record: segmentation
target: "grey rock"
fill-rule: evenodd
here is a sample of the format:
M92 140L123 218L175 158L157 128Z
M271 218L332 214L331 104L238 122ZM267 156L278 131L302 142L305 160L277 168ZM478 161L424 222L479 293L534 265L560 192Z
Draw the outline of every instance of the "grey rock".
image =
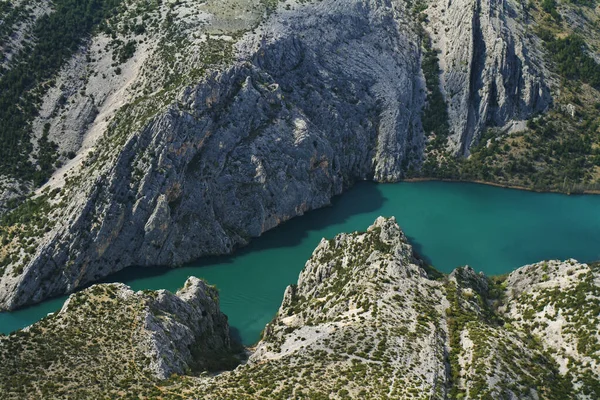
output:
M578 263L574 260L546 262L522 267L511 273L499 288L492 293L488 278L468 267L459 268L443 279L430 279L415 258L411 246L393 218L380 218L365 232L345 233L319 243L300 275L297 284L287 288L278 314L269 325L247 364L206 383L205 398L237 397L245 390L236 388L236 382L249 382L257 392L266 385L260 381L272 373L287 391L309 391L314 397L331 393L331 388L342 384L351 398L363 398L366 391L374 398L408 398L415 389L431 399L480 398L483 392L494 398L533 399L569 394L572 399L594 398L594 385L598 375L597 352L593 346L577 345L582 331L591 343L599 343L597 307L600 303L598 267ZM577 305L567 300L583 294L585 301ZM297 376L307 377L298 384Z
M23 398L23 388L13 383L15 378L34 386L53 386L48 390L44 390L42 397L61 398L75 396L86 398L104 397L114 390L128 390L137 393L142 385L154 384L175 375L213 371L221 365L219 357L230 357L235 361L230 339L227 318L220 310L217 290L192 276L186 282L184 287L175 294L163 290L135 292L121 283L94 285L69 297L61 310L22 330L7 336L0 335L0 354L4 363L0 367L0 389L3 399ZM14 348L23 348L15 353Z
M263 337L251 353L247 363L220 373L178 377L163 383L159 380L211 360L205 355L232 354L226 317L220 313L216 289L193 277L175 295L165 291L134 292L122 284L97 285L71 296L61 311L20 332L0 337L0 352L6 361L0 365L0 387L9 399L45 387L55 398L65 394L89 397L113 393L127 384L144 397L151 397L155 388L168 389L168 394L207 399L255 397L366 397L404 399L417 392L433 399L480 398L483 392L493 398L522 399L557 398L597 399L598 363L600 284L599 264L582 264L574 260L545 262L524 266L511 273L499 286L466 266L441 279L431 279L413 253L412 247L394 219L378 218L366 232L343 233L319 243L299 277L298 283L287 288L279 312L265 329ZM61 339L65 346L53 349L51 340Z
M480 135L486 126L505 126L513 120L523 120L538 112L546 111L552 102L548 80L549 73L545 68L538 38L527 31L527 25L530 21L524 3L516 1L471 0L433 3L426 12L431 20L428 28L434 39L434 46L440 50L440 61L442 72L442 86L448 105L452 135L449 145L459 154L468 155L470 147L478 143Z
M482 272L476 273L470 266L466 266L457 268L450 273L449 278L453 280L462 286L471 288L476 291L483 296L487 296L489 291L489 284L486 276Z
M152 360L150 367L158 379L166 379L175 373L182 374L192 367L199 368L204 364L212 362L212 360L199 358L203 355L215 358L215 354L231 352L231 343L227 318L220 310L217 290L198 278L190 277L182 288L175 294L162 290L158 291L155 300L149 307L150 312L145 315L144 327L150 334L149 345L149 353ZM196 349L195 354L190 350Z

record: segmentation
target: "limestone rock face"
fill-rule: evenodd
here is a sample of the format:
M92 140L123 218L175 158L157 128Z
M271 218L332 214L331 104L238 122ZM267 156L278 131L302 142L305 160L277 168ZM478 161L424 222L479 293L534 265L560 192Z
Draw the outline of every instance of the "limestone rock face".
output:
M152 360L150 367L154 374L161 379L166 379L174 373L181 374L188 371L193 366L203 366L213 360L194 359L198 354L209 355L216 357L221 353L228 353L231 348L227 318L220 310L217 290L195 277L191 277L186 282L183 288L174 294L164 290L157 291L154 303L150 304L150 311L144 319L144 329L150 333L149 341Z
M358 180L399 181L408 168L421 168L426 138L421 126L421 112L427 100L422 67L422 27L410 4L402 0L327 0L278 5L262 19L253 14L232 17L217 7L194 6L186 0L173 5L180 15L198 15L193 21L186 21L175 35L190 47L178 54L176 67L186 71L177 89L161 90L161 76L170 76L162 56L168 32L149 36L123 68L123 75L113 76L103 85L100 76L91 76L89 82L79 79L69 104L79 104L60 112L51 122L50 136L73 133L61 150L67 151L81 145L80 152L37 194L48 204L40 218L50 221L22 231L32 234L26 254L18 237L8 243L0 271L0 309L12 309L75 289L131 265L180 265L203 256L228 253L282 222L324 205ZM534 43L519 40L522 22L515 17L517 6L483 1L476 7L461 1L450 3L446 17L434 17L446 4L429 3L432 27L444 23L433 46L442 49L443 88L447 96L454 135L448 145L454 152L466 154L487 121L504 124L545 108L549 100L542 70L531 67L537 56ZM83 52L61 74L62 78L85 73ZM62 96L54 88L48 95L45 115L52 119L53 102ZM109 62L110 54L92 53L96 69ZM227 28L229 19L246 21L253 29ZM94 92L98 110L77 96ZM101 48L107 37L93 38L91 49ZM220 59L207 69L206 53ZM165 18L169 11L159 8L156 18ZM123 98L118 101L119 85L123 85Z
M482 130L488 125L504 127L515 121L526 119L535 113L545 111L552 102L548 80L549 74L544 65L538 37L527 33L525 26L531 22L521 3L516 1L476 0L460 0L448 2L439 2L425 10L431 22L427 27L433 38L433 47L439 49L442 85L447 102L452 134L448 145L459 154L468 155L470 147L478 142Z

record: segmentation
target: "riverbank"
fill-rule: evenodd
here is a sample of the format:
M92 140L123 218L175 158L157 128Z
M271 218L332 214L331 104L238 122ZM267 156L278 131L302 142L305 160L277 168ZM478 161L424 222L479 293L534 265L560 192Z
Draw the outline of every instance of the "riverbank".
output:
M457 179L437 178L419 177L417 178L407 178L402 180L401 182L436 182L459 183L470 183L483 185L503 188L519 190L538 193L550 193L570 195L586 194L593 195L600 195L600 189L586 189L568 192L555 189L539 189L531 187L512 184L477 180L467 180Z

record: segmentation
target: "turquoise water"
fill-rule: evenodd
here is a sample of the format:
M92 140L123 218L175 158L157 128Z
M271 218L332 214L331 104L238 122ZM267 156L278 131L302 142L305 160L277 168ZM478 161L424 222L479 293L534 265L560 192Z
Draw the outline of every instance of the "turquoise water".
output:
M297 281L298 274L322 237L330 238L338 233L364 230L379 216L395 216L418 252L439 270L446 272L465 264L491 275L509 272L522 265L547 259L576 258L583 261L600 260L600 196L572 196L536 193L465 183L421 182L417 183L382 184L362 183L333 201L333 206L311 212L300 218L296 218L269 232L232 256L205 259L179 269L130 268L110 277L109 281L121 281L136 289L160 289L177 290L190 275L201 277L220 288L222 310L246 345L258 341L261 331L277 312L286 286ZM0 331L7 333L23 327L60 308L65 298L59 298L19 311L0 314Z

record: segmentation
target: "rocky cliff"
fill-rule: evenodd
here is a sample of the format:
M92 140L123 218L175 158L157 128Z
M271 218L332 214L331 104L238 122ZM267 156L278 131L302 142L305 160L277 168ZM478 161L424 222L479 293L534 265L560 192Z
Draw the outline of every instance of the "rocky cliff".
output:
M62 166L36 196L4 217L1 231L3 247L0 256L0 308L11 309L72 290L130 265L178 265L205 255L227 253L285 220L322 206L357 180L398 181L409 171L419 170L425 158L440 156L425 149L434 138L453 154L467 154L489 121L502 126L544 110L551 102L535 39L522 37L525 22L519 18L520 3L469 2L429 3L343 0L268 2L232 0L228 3L179 1L175 3L138 5L125 1L103 31L92 37L57 75L57 83L45 92L39 113L32 125L35 137L56 142ZM449 132L423 132L423 112L444 115L445 109L435 109L433 99L440 92L447 98ZM422 67L424 45L442 50L438 72ZM7 180L1 198L10 198L16 189L13 181Z
M95 285L70 297L60 311L9 337L0 337L0 357L3 361L0 388L4 398L66 398L74 395L94 397L103 392L107 397L155 387L153 383L172 375L212 369L222 364L229 367L233 359L227 317L220 312L217 291L196 278L189 278L184 287L174 295L165 291L134 292L123 284Z
M544 262L523 267L504 278L489 279L467 267L459 268L446 277L432 269L416 256L394 219L379 218L367 231L340 235L330 240L322 240L300 275L298 283L287 288L280 309L246 363L231 371L215 375L176 375L165 381L155 379L190 363L185 346L192 342L190 335L178 334L171 342L184 355L175 360L170 341L153 340L158 356L146 349L148 368L121 362L119 372L128 378L123 381L104 381L83 387L83 377L61 374L62 357L80 342L63 340L63 332L72 333L77 339L86 319L96 320L71 307L77 304L84 309L105 304L90 294L129 293L124 297L139 300L127 306L135 309L142 304L157 304L153 297L168 298L175 306L160 308L159 318L182 317L180 304L208 290L197 281L190 281L204 289L184 289L180 299L165 293L134 294L121 286L95 286L79 295L74 295L61 312L19 333L0 339L3 362L0 366L0 379L8 394L59 393L67 387L75 394L117 393L125 387L135 388L136 395L149 396L167 395L200 398L359 398L372 399L395 398L471 399L488 398L527 399L594 399L600 395L600 341L599 333L600 282L598 265L580 264L573 260ZM223 349L226 341L221 317L210 300L205 300L210 305L204 318L188 320L187 325L197 335L194 325L198 320L205 327L202 344L213 337L216 348ZM112 365L112 347L103 348L109 331L101 329L94 337L99 347L85 347L77 352L78 357L101 356L97 369ZM123 334L109 343L128 345L131 332L139 334L138 314L117 313L113 319ZM58 351L55 346L40 347L47 337L60 338L66 344ZM170 321L153 330L151 337L172 332ZM45 375L33 373L40 359L52 367ZM151 361L162 358L172 367L158 370ZM14 353L15 346L24 346L30 353ZM131 351L114 356L130 357ZM44 357L28 357L42 353Z
M448 106L451 130L450 146L454 152L468 155L472 146L479 142L481 131L488 126L506 127L510 129L539 112L545 111L552 102L549 89L550 74L542 53L542 47L537 36L528 33L532 19L520 1L485 1L475 0L433 4L425 11L430 23L426 26L433 40L433 47L439 50L442 86Z

